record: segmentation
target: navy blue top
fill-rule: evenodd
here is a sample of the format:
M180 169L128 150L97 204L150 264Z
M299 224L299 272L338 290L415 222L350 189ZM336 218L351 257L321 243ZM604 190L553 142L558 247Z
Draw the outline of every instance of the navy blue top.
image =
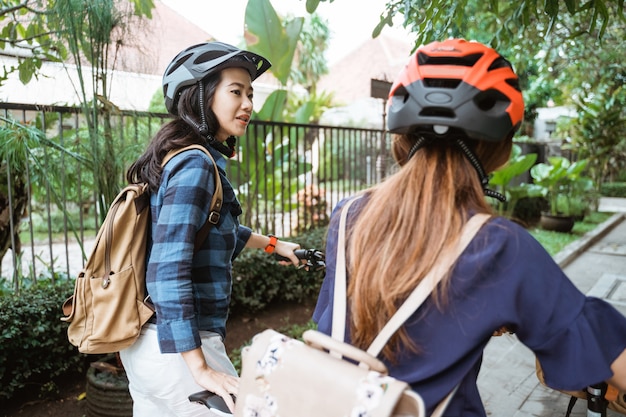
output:
M578 290L544 249L526 230L505 218L496 217L484 226L460 257L451 277L448 305L441 312L429 298L407 322L408 333L419 347L420 353L401 352L397 366L386 362L391 376L407 382L423 397L429 414L440 401L460 382L459 389L446 410L445 416L486 416L476 384L484 349L494 331L505 325L514 330L519 339L536 354L543 367L546 383L556 389L577 390L612 377L610 365L626 347L626 318L611 305L597 298L587 297ZM346 202L342 201L333 212L326 247L326 274L313 317L320 331L330 334L332 325L333 294L339 210ZM365 198L351 206L348 223L354 220Z

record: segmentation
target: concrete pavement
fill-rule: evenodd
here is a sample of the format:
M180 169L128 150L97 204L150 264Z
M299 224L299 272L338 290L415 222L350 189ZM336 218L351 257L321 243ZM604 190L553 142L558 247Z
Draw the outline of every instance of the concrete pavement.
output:
M484 361L478 380L478 384L488 415L499 417L540 417L565 416L569 400L569 396L547 388L540 384L536 376L534 354L513 335L492 338L485 351ZM556 255L555 259L578 288L584 293L606 299L626 315L626 199L613 199L601 199L599 210L616 213L594 230ZM571 415L573 417L586 417L586 401L578 400ZM615 417L623 415L609 410L607 417Z

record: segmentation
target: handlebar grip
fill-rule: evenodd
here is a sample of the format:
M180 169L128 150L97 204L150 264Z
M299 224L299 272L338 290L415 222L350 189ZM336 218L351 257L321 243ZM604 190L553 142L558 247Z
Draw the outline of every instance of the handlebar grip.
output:
M298 249L294 251L295 256L299 259L306 259L307 255L307 250L305 249ZM274 254L275 259L279 261L290 261L290 259L286 257L282 256L278 254Z
M224 415L231 416L232 414L229 409L222 397L212 392L204 390L204 391L197 392L188 396L188 401L199 403L204 405L215 414L220 415ZM236 402L236 397L231 394L232 399Z

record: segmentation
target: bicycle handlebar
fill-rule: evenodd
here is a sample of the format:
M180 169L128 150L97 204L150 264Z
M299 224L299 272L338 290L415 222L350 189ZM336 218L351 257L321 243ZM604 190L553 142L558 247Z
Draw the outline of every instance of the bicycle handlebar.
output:
M313 249L298 249L294 251L296 257L302 260L306 260L306 264L302 264L299 268L305 268L309 271L317 271L321 270L325 268L325 254L319 250ZM280 261L290 261L290 259L277 254L273 254L275 258Z
M205 390L189 395L188 399L190 402L194 402L199 403L204 405L215 414L220 416L227 417L232 416L232 413L230 411L223 398L216 394L207 390ZM231 396L235 402L236 399L235 395L231 395Z

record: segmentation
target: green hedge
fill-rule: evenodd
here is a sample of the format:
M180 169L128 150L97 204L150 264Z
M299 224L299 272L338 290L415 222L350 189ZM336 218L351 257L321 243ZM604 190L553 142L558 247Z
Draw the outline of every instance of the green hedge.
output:
M53 285L49 279L40 279L37 284L24 288L19 295L5 293L0 299L0 335L1 339L0 360L0 403L28 389L31 395L36 392L41 397L55 390L53 379L73 371L84 369L85 355L78 354L77 350L67 342L66 323L60 322L62 302L73 292L73 282L66 279L58 279Z
M602 196L611 197L615 197L626 198L626 182L613 182L611 183L605 183L601 185L600 191Z
M60 320L62 303L73 293L74 281L58 276L53 285L51 279L40 278L36 285L28 285L25 279L23 289L19 295L14 295L7 281L0 281L0 406L12 398L27 392L29 396L46 396L56 390L55 380L59 377L84 372L89 362L96 360L102 355L83 355L67 341L67 324ZM323 277L323 271L310 273L290 266L280 266L273 256L257 250L245 250L233 265L233 293L231 310L251 312L262 310L270 304L283 301L302 301L317 296ZM325 228L320 228L290 239L305 248L324 249Z
M233 285L231 305L231 312L255 312L263 309L271 303L286 301L294 301L298 302L317 296L323 277L323 271L311 272L289 266L285 266L278 264L275 258L262 251L243 251L235 261L233 267ZM303 248L324 250L326 228L320 228L302 234L289 240L299 244Z

